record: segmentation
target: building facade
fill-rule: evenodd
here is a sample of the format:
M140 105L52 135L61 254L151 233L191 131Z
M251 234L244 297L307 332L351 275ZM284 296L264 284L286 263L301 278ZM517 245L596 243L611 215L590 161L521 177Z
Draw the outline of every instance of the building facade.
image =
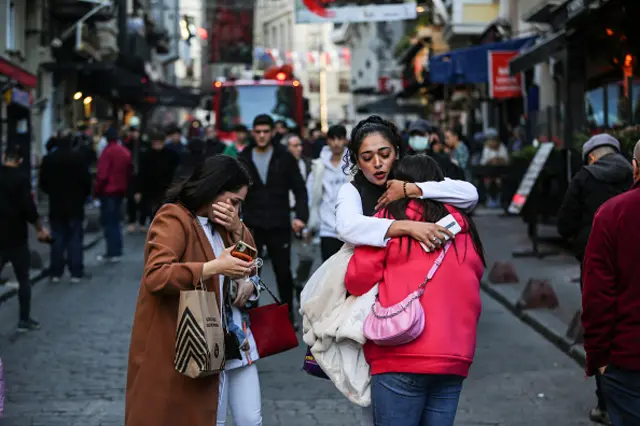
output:
M317 24L295 24L294 0L257 0L254 25L254 44L256 48L270 52L274 65L293 64L295 77L300 80L304 90L304 95L309 101L309 112L314 122L320 123L322 108L326 111L327 125L353 122L354 114L352 99L351 54L344 46L338 46L332 41L333 23Z

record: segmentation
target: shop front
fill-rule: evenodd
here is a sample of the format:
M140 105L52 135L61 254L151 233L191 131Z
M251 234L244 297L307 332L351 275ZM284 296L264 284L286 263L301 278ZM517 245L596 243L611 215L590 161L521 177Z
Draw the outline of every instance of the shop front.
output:
M32 95L30 91L36 87L37 77L0 56L0 151L4 152L7 147L18 146L25 159L23 163L26 170L30 170L31 165L32 139L31 109Z

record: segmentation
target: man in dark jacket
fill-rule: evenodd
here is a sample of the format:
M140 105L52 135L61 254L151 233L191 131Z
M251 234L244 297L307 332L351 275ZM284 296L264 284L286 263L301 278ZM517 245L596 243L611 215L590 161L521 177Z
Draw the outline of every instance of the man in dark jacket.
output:
M109 128L105 134L108 144L102 153L98 161L95 189L95 195L100 198L101 218L106 244L106 254L98 257L100 261L118 262L122 256L123 242L121 223L121 210L123 198L126 196L133 169L130 152L119 143L118 132L113 128Z
M78 282L84 274L83 259L83 225L85 200L91 192L92 179L82 154L72 150L70 138L61 138L56 142L57 149L52 153L44 157L40 170L39 185L43 192L49 196L49 217L54 241L51 248L50 271L51 280L55 282L59 281L64 272L65 266L65 253L72 282Z
M437 151L433 149L435 145L433 141L437 138L440 141L437 129L433 127L425 119L419 119L412 122L408 128L409 140L409 146L412 154L425 154L431 156L439 165L445 177L452 179L461 180L465 179L464 173L461 168L451 161L450 157L446 153Z
M292 237L291 228L296 233L304 229L309 214L306 188L296 161L284 146L272 143L274 123L271 117L263 114L255 117L252 132L255 139L255 145L244 149L239 155L239 160L246 165L252 177L253 183L246 197L244 208L244 221L252 231L258 250L266 245L269 256L272 260L280 295L284 302L289 304L290 314L292 318L293 281L291 267L291 245ZM290 205L289 194L290 189L294 193L296 209L295 218L291 221L289 206Z
M41 325L30 316L31 296L31 284L29 275L30 261L30 253L28 243L28 224L32 224L36 228L39 241L44 242L50 242L51 237L47 229L43 226L31 193L31 186L29 178L20 167L23 159L18 147L14 146L6 147L3 164L0 168L0 272L6 263L11 263L18 282L19 316L18 331L23 332L38 329Z
M633 159L634 178L635 182L632 189L605 202L596 213L586 249L584 260L583 287L583 308L582 321L584 328L584 345L587 357L586 366L587 375L600 374L603 394L606 401L609 415L614 426L640 425L640 251L638 245L640 230L638 223L640 216L640 141L635 147Z
M146 221L147 217L144 212L143 206L141 206L139 198L134 195L138 192L136 188L137 176L139 172L141 159L147 147L145 146L141 137L140 129L137 127L130 127L127 138L123 139L123 145L130 151L133 168L132 183L128 186L127 195L127 207L128 226L127 231L132 234L136 229L136 224L138 224L141 232L146 232Z
M580 170L571 181L558 214L557 227L562 237L572 241L575 257L582 263L594 216L601 205L611 198L629 189L633 182L633 167L620 153L620 142L609 134L601 134L592 137L584 144L582 156L587 165ZM597 374L596 379L596 392L598 405L589 412L591 420L597 422L608 424L608 419L605 400L602 395L601 378Z
M581 262L586 247L594 215L598 208L609 199L629 189L633 182L633 170L631 165L620 153L620 142L612 136L607 134L599 134L588 140L583 147L582 157L586 164L573 178L566 193L558 215L557 227L560 234L565 238L572 241L576 256Z
M226 146L217 136L216 130L214 126L209 126L206 128L205 149L205 156L206 158L223 153L226 147Z
M149 136L151 140L151 148L142 155L137 182L138 193L136 193L136 197L139 201L144 215L152 218L164 199L165 193L172 181L174 175L179 164L179 157L175 152L171 151L165 147L164 136L161 132L151 132Z

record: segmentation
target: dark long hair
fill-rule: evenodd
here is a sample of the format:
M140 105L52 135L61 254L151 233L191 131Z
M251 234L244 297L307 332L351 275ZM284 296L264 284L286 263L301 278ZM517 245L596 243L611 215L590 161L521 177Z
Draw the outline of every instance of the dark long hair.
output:
M400 159L404 157L408 150L405 142L397 127L391 122L383 119L375 114L361 121L352 129L350 142L347 147L348 148L344 158L343 170L357 176L359 172L357 165L358 154L364 140L368 136L374 134L379 134L393 146L395 150L397 159Z
M175 182L168 190L166 202L181 203L189 210L193 212L212 201L220 194L224 192L236 192L244 186L250 186L252 182L249 172L238 160L226 155L215 155L196 165L189 175Z
M358 153L365 139L372 134L379 134L395 148L396 158L403 158L407 152L407 147L405 142L397 128L392 122L385 120L378 116L373 115L359 122L352 131L351 136L344 159L343 171L354 176L353 184L358 190L361 196L364 214L371 217L374 213L374 209L378 199L386 190L386 186L378 186L368 181L357 165ZM393 166L390 174L393 175Z
M395 169L395 179L412 183L418 182L439 181L443 181L444 177L443 173L436 161L427 155L421 154L411 156L407 156L397 163ZM409 220L406 211L411 202L416 203L420 206L421 214L420 221L435 223L449 214L449 212L443 203L427 199L414 199L405 198L391 202L387 206L384 213L385 217L397 220ZM474 222L465 212L459 211L468 225L471 239L474 248L486 266L483 246ZM453 245L457 255L459 255L454 237ZM465 244L463 259L466 258L466 252L467 248ZM408 245L407 255L408 257L411 245ZM402 238L400 246L402 247Z

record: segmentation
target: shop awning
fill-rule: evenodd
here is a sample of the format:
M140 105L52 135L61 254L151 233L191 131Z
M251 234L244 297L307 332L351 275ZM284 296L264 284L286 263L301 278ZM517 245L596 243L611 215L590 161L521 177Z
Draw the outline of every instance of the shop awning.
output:
M33 74L27 71L19 66L0 56L0 76L4 76L6 79L14 81L18 83L24 87L24 88L31 89L35 88L37 85L37 77ZM0 81L3 81L2 77L0 77Z
M534 43L535 37L528 37L500 42L480 45L454 50L431 58L429 65L430 76L433 83L450 84L488 83L488 51L507 51L520 50Z
M521 52L520 54L510 61L509 66L510 73L511 75L531 69L537 64L549 59L552 56L559 52L566 44L566 30L561 30L546 37L536 44Z

